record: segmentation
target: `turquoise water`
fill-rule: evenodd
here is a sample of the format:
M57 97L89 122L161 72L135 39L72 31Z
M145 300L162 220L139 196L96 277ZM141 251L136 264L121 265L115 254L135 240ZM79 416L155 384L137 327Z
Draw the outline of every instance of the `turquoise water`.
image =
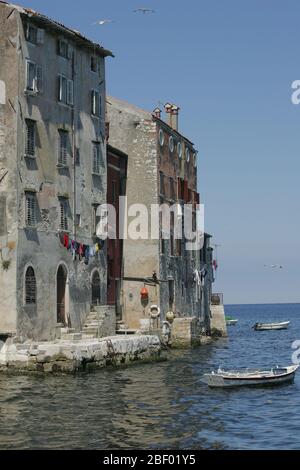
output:
M37 377L0 375L0 449L153 449L157 448L166 449L300 449L300 371L296 376L295 383L278 387L262 389L211 390L199 381L202 374L220 365L226 368L249 367L259 367L291 364L292 346L294 340L300 339L300 305L258 305L226 306L226 313L239 320L238 324L229 328L229 338L191 351L172 352L168 362L137 366L116 370L105 370L73 376ZM250 327L257 321L277 321L291 320L289 330L263 332L255 332Z

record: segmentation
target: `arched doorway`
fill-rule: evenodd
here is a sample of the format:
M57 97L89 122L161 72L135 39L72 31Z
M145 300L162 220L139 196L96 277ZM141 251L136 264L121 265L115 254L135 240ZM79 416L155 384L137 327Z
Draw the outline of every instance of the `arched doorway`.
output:
M69 326L68 323L69 323L68 318L69 316L67 311L69 306L68 304L68 300L67 296L68 292L68 273L66 268L64 265L60 265L57 272L57 322L62 324L65 326Z
M92 279L92 306L100 305L100 276L98 271L97 270L93 272Z

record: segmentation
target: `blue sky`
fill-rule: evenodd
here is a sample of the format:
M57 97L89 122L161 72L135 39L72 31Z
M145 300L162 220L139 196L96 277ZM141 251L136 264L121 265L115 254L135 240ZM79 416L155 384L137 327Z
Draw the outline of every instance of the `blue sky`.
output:
M222 246L219 250L219 270L214 290L223 292L227 303L300 302L300 184L300 107L291 103L291 83L300 77L300 2L296 0L142 0L87 0L83 2L67 0L27 1L17 3L36 9L78 30L113 51L116 58L107 60L107 85L109 93L150 110L154 109L159 102L174 102L181 107L180 128L199 148L199 186L206 212L205 217L206 228ZM142 15L135 14L131 11L142 5L156 10L156 14ZM115 19L115 23L103 26L92 26L93 21L104 18ZM265 269L264 264L283 264L284 270Z

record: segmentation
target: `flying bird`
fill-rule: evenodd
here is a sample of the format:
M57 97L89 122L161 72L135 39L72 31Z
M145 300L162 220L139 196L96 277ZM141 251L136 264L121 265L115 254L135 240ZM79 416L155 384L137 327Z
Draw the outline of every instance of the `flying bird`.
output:
M106 19L102 20L99 20L91 24L96 25L102 25L116 22L114 20Z
M147 8L138 8L134 10L134 13L141 13L145 14L150 13L155 13L155 10Z
M275 269L283 269L283 266L281 265L275 265L277 264L270 265L266 265L265 263L264 267L269 267Z

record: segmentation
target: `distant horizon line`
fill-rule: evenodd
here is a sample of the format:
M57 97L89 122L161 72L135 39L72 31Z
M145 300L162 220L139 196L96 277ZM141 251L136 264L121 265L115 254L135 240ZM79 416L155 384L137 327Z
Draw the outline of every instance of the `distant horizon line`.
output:
M227 303L223 305L225 306L229 306L246 305L244 306L251 305L300 305L300 301L298 302L281 302L271 303L267 302L255 303Z

